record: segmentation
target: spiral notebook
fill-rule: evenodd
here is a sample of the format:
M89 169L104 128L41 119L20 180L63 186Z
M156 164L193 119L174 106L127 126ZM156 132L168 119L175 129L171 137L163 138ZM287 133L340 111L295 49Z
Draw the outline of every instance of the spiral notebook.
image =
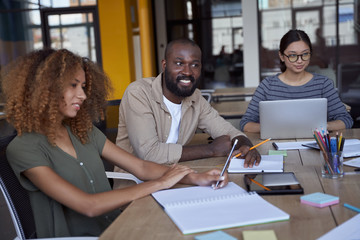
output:
M256 193L249 193L231 181L227 186L221 189L214 190L210 187L198 186L158 191L152 194L156 201L163 207L165 211L183 234L190 234L194 233L235 227L288 220L291 217L285 212L265 200Z

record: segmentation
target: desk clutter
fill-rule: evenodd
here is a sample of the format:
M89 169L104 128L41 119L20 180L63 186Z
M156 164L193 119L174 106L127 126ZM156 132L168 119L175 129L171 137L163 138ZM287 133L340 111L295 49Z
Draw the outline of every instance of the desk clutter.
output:
M228 170L231 182L224 189L214 190L210 187L192 187L178 188L161 191L153 194L151 200L136 202L129 207L131 212L122 218L118 225L111 228L114 232L118 232L118 237L125 235L132 236L135 232L119 227L131 221L127 217L138 216L143 216L144 220L137 227L144 225L144 233L136 235L138 239L148 235L154 239L232 240L237 239L251 240L256 239L317 239L321 240L336 239L358 239L360 235L360 214L359 195L358 191L352 191L353 187L357 188L359 184L360 164L360 157L344 160L344 177L336 180L322 178L319 169L321 152L315 139L291 139L271 141L258 148L263 160L259 166L261 172L251 172L251 170L233 170L234 165L243 164L243 159L232 158L229 164ZM225 159L214 158L185 163L198 169L210 167L224 168ZM343 131L345 137L343 153L347 146L360 144L360 131L352 129ZM303 192L299 193L292 192L285 196L275 194L274 187L285 185L292 186L300 185ZM163 207L155 211L160 222L150 222L154 216L144 218L142 210L154 209L154 204ZM281 170L277 172L266 172L264 163L269 163L274 160L278 162ZM316 144L316 150L302 144ZM250 139L254 142L263 142L260 138ZM249 189L246 180L247 176L258 183L248 180ZM159 234L152 234L154 228L159 230ZM102 239L108 239L110 232ZM335 132L330 134L336 138ZM282 176L280 180L276 177Z

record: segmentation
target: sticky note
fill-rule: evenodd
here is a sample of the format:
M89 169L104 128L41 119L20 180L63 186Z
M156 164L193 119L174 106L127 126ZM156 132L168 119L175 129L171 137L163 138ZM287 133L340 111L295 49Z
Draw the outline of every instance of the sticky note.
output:
M287 151L285 150L269 150L269 155L283 155L285 158L287 155Z
M318 192L310 194L308 194L300 197L301 204L302 203L307 204L313 206L321 208L324 207L335 204L339 203L339 197L331 195Z
M275 234L274 230L264 230L252 231L248 230L242 232L244 240L257 240L261 239L272 240L277 240L277 238Z
M194 240L236 240L238 239L222 231L217 231L215 232L214 232L206 234L195 236Z

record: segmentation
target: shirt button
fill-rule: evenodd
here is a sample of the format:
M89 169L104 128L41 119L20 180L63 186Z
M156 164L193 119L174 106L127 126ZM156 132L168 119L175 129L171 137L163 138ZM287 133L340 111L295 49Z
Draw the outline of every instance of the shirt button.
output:
M83 166L83 162L80 162L80 166Z
M91 185L94 181L92 180L90 180Z
M168 116L169 119L171 119L171 116Z

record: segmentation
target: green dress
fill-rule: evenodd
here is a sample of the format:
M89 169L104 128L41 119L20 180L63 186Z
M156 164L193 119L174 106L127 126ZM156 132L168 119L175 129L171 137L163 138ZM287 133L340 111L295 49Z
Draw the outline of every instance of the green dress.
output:
M17 136L9 145L6 153L10 164L18 178L22 186L28 191L34 215L37 234L37 238L44 237L85 236L99 236L106 228L119 214L120 210L113 211L98 217L88 217L77 212L63 205L44 194L21 173L28 169L39 166L47 166L51 168L64 179L71 183L80 189L88 193L99 193L111 190L100 155L104 146L106 138L102 132L94 126L91 132L89 132L89 143L83 145L67 126L67 129L69 134L77 155L77 159L68 154L59 148L52 146L44 135L33 133L26 133L21 136Z

